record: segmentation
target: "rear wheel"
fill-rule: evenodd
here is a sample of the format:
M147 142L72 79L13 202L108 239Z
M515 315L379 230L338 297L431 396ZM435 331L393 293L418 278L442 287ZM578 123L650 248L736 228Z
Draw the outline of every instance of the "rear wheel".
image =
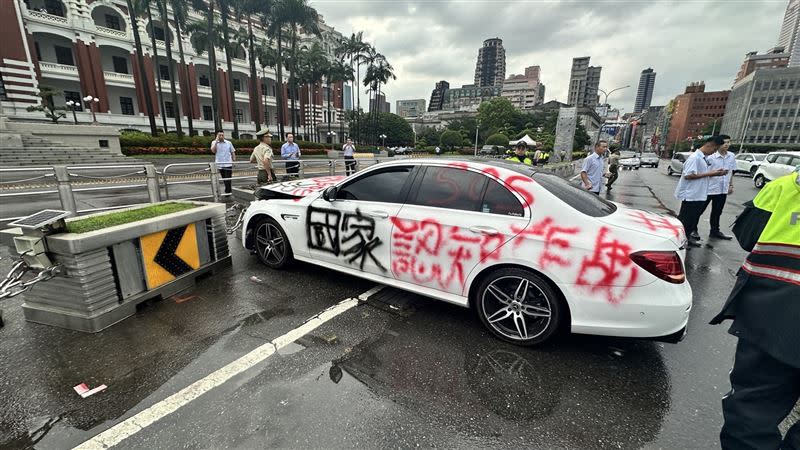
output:
M752 168L751 166L749 173L751 177L752 178L755 174L757 170L757 166L753 166Z
M281 269L290 263L293 259L291 245L284 231L274 219L267 217L259 221L255 227L255 249L260 261L267 266L274 269Z
M754 186L759 189L763 188L767 181L765 177L760 174L755 176L754 181Z
M668 175L671 176L674 174L674 173L671 167L668 167L667 172Z
M479 317L486 327L496 336L505 341L520 345L529 346L541 344L553 336L559 327L562 307L558 295L543 278L527 270L516 268L498 269L484 279L478 289L475 304Z

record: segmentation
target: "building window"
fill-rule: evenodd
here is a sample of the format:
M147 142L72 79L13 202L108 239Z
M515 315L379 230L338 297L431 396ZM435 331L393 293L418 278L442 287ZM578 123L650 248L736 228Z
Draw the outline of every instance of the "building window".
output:
M154 34L156 40L163 41L165 41L165 33L163 28L159 27L153 27L153 36Z
M174 112L173 102L164 102L165 115L169 118L174 118L175 113Z
M127 62L126 58L117 56L112 56L114 72L119 73L126 74L130 73L128 71Z
M241 80L239 79L233 79L233 90L236 92L241 92Z
M62 17L66 17L63 10L63 6L60 1L56 0L45 0L45 8L47 13L53 15Z
M774 109L773 111L772 109L772 115L770 116L774 117L778 117L779 111L778 109Z
M788 89L790 89L790 90L795 88L795 80L790 80L788 83Z
M787 80L781 80L779 84L779 89L786 89L787 82L785 81Z
M754 113L754 117L757 118L763 117L762 116L762 111L760 110L756 110Z
M67 47L57 46L54 46L56 57L56 62L59 64L74 66L74 62L73 58L72 49Z
M34 42L35 51L36 55L37 61L42 61L40 48L38 42Z
M210 86L210 83L209 78L207 75L203 74L199 76L199 84L206 87Z
M82 102L81 96L79 92L73 91L64 91L65 102L70 100L75 102L74 109L76 111L83 111Z
M121 30L121 28L119 18L115 15L109 14L105 14L105 19L106 27L112 29L117 30Z
M123 115L134 115L134 111L133 102L131 97L120 97L120 104L121 110Z
M755 83L754 90L756 91L760 91L762 88L762 83L759 81Z
M780 117L786 117L787 115L787 111L786 109L782 109L780 112Z
M159 65L159 69L160 75L161 80L169 80L169 69L167 65Z
M236 108L238 109L235 109L235 117L237 122L240 123L244 121L243 112L243 111L244 110Z
M207 105L202 106L203 114L203 119L208 121L213 120L212 115L212 107Z
M775 97L773 96L769 96L768 99L768 103L772 104L773 103L775 102Z

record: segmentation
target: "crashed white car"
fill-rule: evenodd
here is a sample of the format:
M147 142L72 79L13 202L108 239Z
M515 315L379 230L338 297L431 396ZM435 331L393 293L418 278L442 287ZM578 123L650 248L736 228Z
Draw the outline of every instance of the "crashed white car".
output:
M553 175L535 172L530 166L500 161L461 161L425 159L393 161L372 166L347 178L334 176L293 181L263 186L245 214L242 243L267 266L277 269L296 259L476 310L481 321L500 339L528 346L544 342L562 328L577 333L659 339L676 343L684 334L692 304L692 292L684 272L685 234L677 219L614 204L576 187Z

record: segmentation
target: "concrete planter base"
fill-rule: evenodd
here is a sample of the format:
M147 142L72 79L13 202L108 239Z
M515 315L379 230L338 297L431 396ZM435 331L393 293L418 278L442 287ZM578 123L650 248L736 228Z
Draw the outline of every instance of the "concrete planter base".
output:
M198 276L223 269L231 264L224 219L225 205L192 202L200 206L189 210L82 234L65 233L47 237L48 254L53 262L61 264L63 273L51 280L37 284L24 294L23 310L26 320L86 332L97 332L134 314L137 304L153 298L165 298L192 287ZM169 270L171 265L165 262L161 250L173 248L174 252L164 252L168 260L178 258L178 252L167 243L170 230L181 230L179 241L181 248L189 248L194 255L190 271L174 275ZM161 242L145 241L142 237L158 235L162 232L166 232ZM159 281L155 282L154 271L159 271Z

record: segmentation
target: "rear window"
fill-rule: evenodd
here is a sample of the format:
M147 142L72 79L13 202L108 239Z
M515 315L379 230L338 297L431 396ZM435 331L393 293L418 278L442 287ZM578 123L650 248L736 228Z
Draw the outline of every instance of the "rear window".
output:
M572 185L560 177L551 174L541 173L536 173L531 177L545 189L578 211L586 215L593 217L604 217L613 214L617 209L614 204L603 199L596 195Z

